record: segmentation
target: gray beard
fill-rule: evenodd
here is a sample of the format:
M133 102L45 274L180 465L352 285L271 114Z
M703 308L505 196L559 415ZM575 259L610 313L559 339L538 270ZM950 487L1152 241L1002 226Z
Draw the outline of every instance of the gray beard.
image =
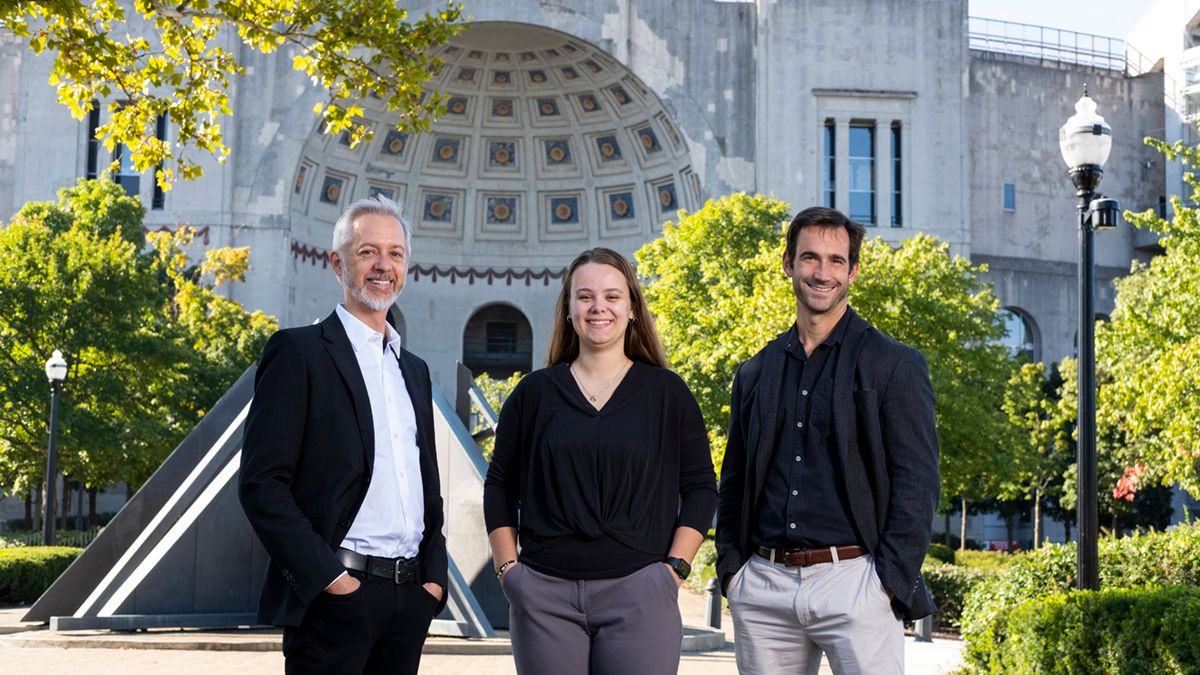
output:
M344 290L357 300L375 311L383 311L389 309L395 302L403 291L404 286L401 286L394 295L387 299L381 299L370 294L366 291L365 286L351 287L348 281L343 277L339 275L338 279Z

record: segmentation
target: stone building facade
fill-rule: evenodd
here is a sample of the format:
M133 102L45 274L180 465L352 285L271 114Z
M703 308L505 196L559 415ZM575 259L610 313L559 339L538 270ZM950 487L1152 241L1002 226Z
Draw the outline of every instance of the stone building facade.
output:
M394 121L375 101L361 101L376 138L356 148L321 132L311 108L324 94L291 67L291 52L265 56L225 38L247 69L229 93L235 115L223 125L232 155L224 165L205 159L205 178L157 194L150 176L124 172L119 181L147 205L149 229L191 226L200 232L196 247L251 246L248 282L227 290L235 300L277 316L284 326L310 323L327 315L341 294L325 262L334 219L349 202L381 191L403 204L415 225L411 277L394 313L406 343L429 362L435 382L452 393L456 360L497 375L542 366L563 268L581 250L603 244L631 255L681 209L696 210L708 199L742 190L775 196L798 208L825 203L847 211L890 243L926 232L949 242L953 251L983 264L1010 319L1011 346L1049 364L1075 352L1078 259L1075 202L1056 136L1086 85L1115 134L1101 189L1131 210L1164 209L1165 195L1180 192L1180 170L1141 142L1145 136L1190 139L1180 86L1189 85L1191 33L1174 46L1179 24L1194 26L1199 3L1189 0L1185 18L1173 2L1160 2L1135 31L1141 53L1116 40L969 18L965 0L515 0L467 3L468 29L439 52L445 63L431 84L450 96L448 111L428 132L411 137L388 129ZM74 121L47 84L50 62L10 35L0 34L0 222L29 201L52 199L56 191L112 160L89 136L101 117ZM1123 224L1097 235L1097 312L1107 315L1113 304L1112 280L1157 251L1156 238ZM412 2L414 15L441 5ZM980 523L971 536L993 538Z
M703 0L522 1L467 5L471 28L450 42L432 85L450 95L449 111L427 134L402 136L382 107L363 102L377 138L357 148L320 132L311 107L323 95L289 66L292 54L261 55L235 45L248 69L232 90L233 118L225 126L232 155L225 165L205 162L205 178L157 196L150 175L120 177L149 206L148 227L196 226L202 246L250 245L252 270L246 284L229 289L234 298L295 326L327 315L339 294L324 261L335 216L352 200L382 191L402 202L415 223L413 267L396 315L408 344L425 357L444 390L452 387L455 360L499 374L541 366L562 269L578 252L598 244L630 253L660 232L661 222L732 191L762 192L800 206L831 204L870 224L870 234L895 242L922 231L947 240L955 252L987 264L1001 302L1013 312L1013 345L1051 362L1074 352L1076 228L1072 193L1055 136L1085 84L1114 130L1115 143L1102 188L1132 209L1156 208L1165 192L1163 158L1143 146L1142 136L1164 136L1164 76L1052 50L1013 49L1013 42L980 41L962 0L751 2ZM9 36L0 38L0 220L89 172L89 129L101 120L72 120L46 83L50 63ZM1098 311L1108 313L1113 299L1109 281L1155 245L1124 225L1098 236Z
M350 201L380 191L403 203L416 225L412 271L396 312L406 341L428 360L441 387L451 389L455 360L498 374L542 365L562 269L577 252L598 244L630 253L657 235L663 221L733 191L761 192L800 206L829 203L870 224L870 234L895 242L923 231L949 242L954 252L985 263L1002 303L1013 311L1013 345L1049 362L1074 352L1076 248L1075 206L1055 136L1085 84L1114 130L1114 148L1101 189L1135 210L1155 208L1166 193L1164 160L1141 143L1142 136L1165 134L1164 76L1053 49L985 38L998 29L969 20L963 0L740 2L709 0L520 0L504 3L467 3L471 28L452 40L433 86L450 95L449 112L426 133L411 137L388 130L392 120L380 106L362 102L376 139L352 149L339 138L322 135L311 109L323 94L290 67L291 53L265 56L236 46L248 72L230 92L234 118L224 125L232 155L224 166L208 160L204 179L156 196L150 176L120 177L149 206L148 227L195 226L202 246L251 246L249 282L229 290L233 298L296 326L324 317L339 296L325 263L333 219ZM46 82L50 60L0 36L0 220L28 201L45 199L89 171L89 121L73 121ZM1154 242L1124 226L1098 235L1098 312L1110 311L1111 279L1154 251Z

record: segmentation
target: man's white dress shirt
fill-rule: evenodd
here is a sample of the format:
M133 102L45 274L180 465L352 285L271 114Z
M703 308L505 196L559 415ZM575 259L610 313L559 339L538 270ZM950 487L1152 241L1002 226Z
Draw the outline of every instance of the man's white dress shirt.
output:
M346 331L364 380L369 398L374 431L374 467L365 498L340 546L367 555L391 558L416 556L424 532L423 493L415 413L399 364L401 338L389 324L385 324L386 335L376 332L339 304L336 312ZM347 447L346 452L358 452L358 447Z

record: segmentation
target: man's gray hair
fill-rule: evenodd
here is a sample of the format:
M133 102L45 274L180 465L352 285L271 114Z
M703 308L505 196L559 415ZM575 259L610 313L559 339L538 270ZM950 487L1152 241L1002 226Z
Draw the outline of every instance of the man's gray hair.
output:
M350 243L352 236L352 226L355 220L364 215L381 215L395 217L401 224L405 233L406 243L406 255L411 257L411 224L402 214L401 208L391 199L381 194L376 195L356 201L347 208L335 223L332 238L332 249L345 256L344 248Z

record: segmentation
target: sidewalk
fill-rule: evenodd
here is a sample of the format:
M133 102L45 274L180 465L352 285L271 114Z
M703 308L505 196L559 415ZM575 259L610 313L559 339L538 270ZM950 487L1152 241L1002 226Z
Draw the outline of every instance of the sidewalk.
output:
M236 672L248 675L283 672L279 631L238 631L160 630L132 633L101 631L76 631L55 633L18 622L26 608L0 609L0 663L5 673L17 675L28 673L167 673L174 675L209 675L213 672ZM485 641L450 638L431 638L427 643L420 672L431 675L515 675L507 639ZM909 675L935 675L949 673L961 666L961 643L949 639L920 644L906 637L906 670ZM737 672L732 641L732 623L727 611L721 620L727 641L722 649L683 653L679 672L683 675L732 675ZM680 592L680 608L686 626L703 626L707 599L702 595L684 591ZM832 672L823 666L822 673Z

